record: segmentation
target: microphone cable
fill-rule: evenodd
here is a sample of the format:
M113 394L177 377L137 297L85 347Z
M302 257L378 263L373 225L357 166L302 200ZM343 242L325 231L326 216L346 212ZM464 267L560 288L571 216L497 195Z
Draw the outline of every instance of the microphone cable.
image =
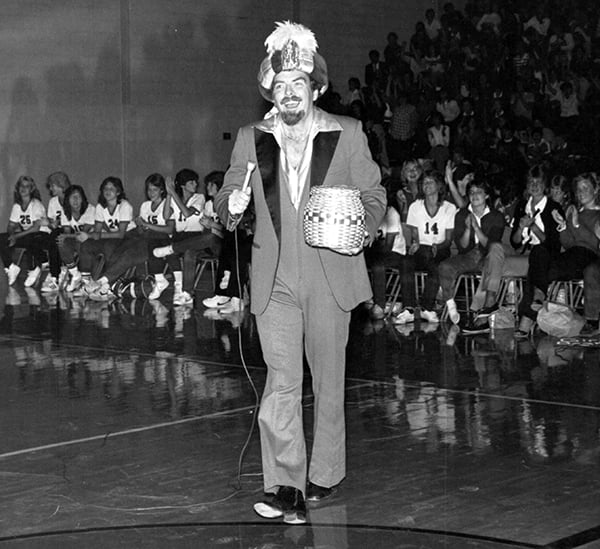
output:
M238 347L240 355L240 359L246 375L253 392L255 400L255 405L252 411L252 420L250 428L244 444L242 448L238 459L237 482L236 489L242 490L241 482L243 461L255 428L260 404L260 398L255 384L249 370L244 356L242 336L242 323L240 322L237 327L238 343ZM240 271L239 240L238 242L238 229L237 226L234 230L235 263L238 291L240 303L238 307L238 312L241 317L243 298L243 289L241 284Z

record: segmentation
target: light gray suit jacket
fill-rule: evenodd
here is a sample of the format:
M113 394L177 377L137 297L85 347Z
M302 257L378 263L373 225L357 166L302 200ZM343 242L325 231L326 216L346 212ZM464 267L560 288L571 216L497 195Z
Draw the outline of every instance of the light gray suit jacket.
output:
M265 310L272 292L279 256L281 220L278 172L280 149L272 132L274 119L267 119L240 129L232 153L230 166L225 176L224 185L215 199L215 210L231 231L239 219L230 217L228 210L228 198L232 191L242 187L249 160L258 166L253 172L250 181L256 216L256 226L252 254L251 281L251 311L255 314L260 314ZM319 132L314 138L310 177L310 186L320 185L331 186L350 186L359 188L366 213L366 226L372 241L385 212L386 204L386 193L380 182L380 170L372 158L360 122L351 118L331 115L316 108L315 119ZM366 269L363 252L355 256L346 256L324 248L319 248L319 256L332 292L341 309L348 311L372 296L371 286Z

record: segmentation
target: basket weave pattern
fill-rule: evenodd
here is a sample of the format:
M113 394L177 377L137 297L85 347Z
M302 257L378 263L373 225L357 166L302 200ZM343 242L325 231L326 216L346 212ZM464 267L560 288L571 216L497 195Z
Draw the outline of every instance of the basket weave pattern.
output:
M303 219L304 237L307 244L314 247L321 247L333 249L351 249L363 246L365 231L365 210L360 198L360 191L356 188L339 186L333 187L316 186L311 189L309 199L304 210Z

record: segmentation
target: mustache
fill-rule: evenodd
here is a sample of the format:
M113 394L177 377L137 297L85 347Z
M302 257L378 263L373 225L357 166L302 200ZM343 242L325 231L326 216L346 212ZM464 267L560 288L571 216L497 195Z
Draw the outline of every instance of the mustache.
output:
M288 96L282 100L282 103L284 106L291 102L300 102L301 100L301 98L297 96Z

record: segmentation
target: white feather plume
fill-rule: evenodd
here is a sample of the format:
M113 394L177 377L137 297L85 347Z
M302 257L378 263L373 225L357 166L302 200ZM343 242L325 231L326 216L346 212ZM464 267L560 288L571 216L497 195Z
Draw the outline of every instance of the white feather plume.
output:
M276 28L266 39L264 44L269 55L276 51L281 50L291 40L295 41L300 49L309 51L315 53L318 47L316 39L313 32L309 29L302 25L288 21L276 22Z

